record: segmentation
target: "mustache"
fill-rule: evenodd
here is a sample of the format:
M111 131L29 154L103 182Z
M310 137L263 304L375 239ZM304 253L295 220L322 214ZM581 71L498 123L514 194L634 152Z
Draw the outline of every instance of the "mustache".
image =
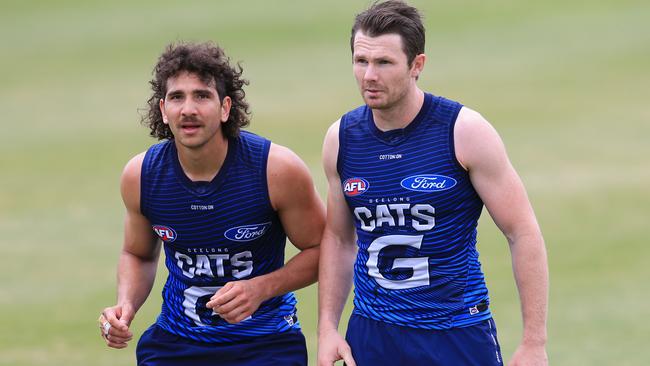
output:
M365 83L364 85L363 83L363 88L366 89L378 89L376 90L382 89L382 86L380 84L372 83Z
M180 121L181 123L185 123L189 122L192 123L196 123L200 122L198 118L196 116L192 115L187 115L189 116L185 116L181 117Z

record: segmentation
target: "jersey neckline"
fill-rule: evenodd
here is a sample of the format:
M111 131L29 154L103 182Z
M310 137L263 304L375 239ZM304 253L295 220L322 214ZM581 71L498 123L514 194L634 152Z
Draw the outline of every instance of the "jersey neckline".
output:
M228 148L226 156L222 165L214 178L210 181L192 181L185 173L180 163L178 156L178 152L174 141L172 141L173 164L176 175L184 187L193 193L199 195L206 195L212 193L218 189L226 179L226 176L235 157L238 143L238 139L228 139Z
M425 118L429 110L433 103L433 95L425 92L423 104L418 113L415 117L408 125L403 128L394 129L386 131L383 131L378 128L375 123L371 108L366 105L365 108L365 112L368 128L373 135L381 141L390 145L396 145L407 139L411 134L421 123Z

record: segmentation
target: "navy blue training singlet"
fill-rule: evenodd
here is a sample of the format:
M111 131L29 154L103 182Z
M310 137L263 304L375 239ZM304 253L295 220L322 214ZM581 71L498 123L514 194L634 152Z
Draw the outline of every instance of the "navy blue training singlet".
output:
M165 141L152 146L145 155L141 172L141 212L150 221L152 228L163 242L166 259L165 263L169 273L163 292L163 306L156 324L166 331L195 341L211 342L234 342L300 328L296 318L296 300L292 293L272 298L264 302L250 318L237 324L229 324L205 306L213 294L227 282L246 279L271 272L283 266L286 235L277 214L272 208L268 192L266 167L271 141L243 130L238 138L229 140L226 158L216 177L211 182L193 182L185 175L179 162L174 141Z
M453 127L462 104L426 93L423 105L417 116L407 127L383 132L376 127L370 108L363 106L346 114L341 118L339 132L340 145L337 166L344 195L354 220L357 236L358 253L354 268L354 314L395 325L427 329L444 329L469 326L491 318L488 295L476 248L477 222L482 211L483 203L471 184L468 174L457 161L454 149Z

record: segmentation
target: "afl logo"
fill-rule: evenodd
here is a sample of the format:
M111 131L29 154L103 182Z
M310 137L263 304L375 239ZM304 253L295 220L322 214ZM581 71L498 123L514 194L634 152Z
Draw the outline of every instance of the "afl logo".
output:
M362 178L348 178L343 184L343 190L345 195L351 197L356 196L362 194L367 191L369 187L369 182Z
M158 236L165 242L172 242L176 240L177 236L176 232L171 228L166 226L160 225L153 225L153 229Z
M432 192L443 191L454 187L458 182L453 178L441 175L417 175L415 176L411 176L404 179L400 183L402 187L412 191L425 192Z
M225 237L233 241L243 242L250 241L254 240L264 235L271 226L271 222L267 222L267 223L248 225L230 228L224 234Z

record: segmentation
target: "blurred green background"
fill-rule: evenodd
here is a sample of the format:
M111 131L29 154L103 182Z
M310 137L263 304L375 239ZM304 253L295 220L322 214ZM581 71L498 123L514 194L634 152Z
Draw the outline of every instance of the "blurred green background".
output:
M127 350L107 349L98 334L96 319L101 309L115 302L115 269L122 238L123 210L118 188L120 172L129 158L154 143L138 120L149 94L148 80L159 53L168 42L182 40L219 42L234 61L240 60L250 84L246 91L254 113L250 129L296 151L309 165L322 196L326 189L320 162L320 147L326 128L344 112L362 103L352 76L348 38L353 16L367 6L369 1L148 1L1 1L0 10L0 365L134 365L135 339ZM650 360L648 347L650 255L646 230L650 220L650 2L626 0L521 2L513 0L481 1L421 1L411 1L425 13L428 62L419 84L425 90L457 100L482 113L501 132L512 160L526 184L547 242L551 278L548 351L552 365L647 365ZM504 357L508 361L521 336L521 321L507 244L485 212L480 226L479 247L490 291ZM317 298L315 285L298 292L300 319L309 344L310 364L315 362ZM166 271L161 267L153 293L132 324L136 337L154 321L160 306L160 289Z

